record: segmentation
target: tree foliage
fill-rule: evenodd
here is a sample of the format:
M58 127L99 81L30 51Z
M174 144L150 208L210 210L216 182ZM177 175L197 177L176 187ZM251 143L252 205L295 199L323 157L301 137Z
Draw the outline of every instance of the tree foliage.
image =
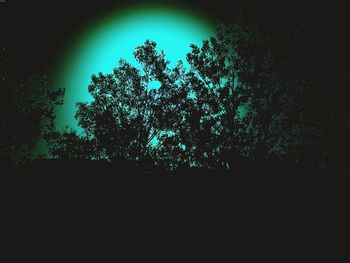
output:
M306 79L294 75L287 63L278 57L284 46L266 38L259 30L255 22L239 17L235 24L218 26L216 36L204 41L201 46L191 45L191 51L187 56L187 61L190 66L187 70L181 61L171 69L163 51L159 52L156 43L147 40L144 45L135 48L134 56L141 66L141 70L121 59L113 74L93 74L91 83L88 89L94 100L79 103L76 118L84 133L79 135L72 131L57 135L52 150L53 155L69 158L105 159L112 161L126 160L144 164L155 164L171 170L180 167L198 167L234 169L234 161L243 158L259 160L274 159L282 159L314 163L322 157L313 152L314 159L308 159L309 151L322 152L324 148L322 131L318 122L308 115L308 106L304 102L303 94L310 86ZM159 84L158 88L151 87L154 82Z
M0 125L0 158L12 163L21 163L34 158L34 154L35 148L39 140L43 140L46 136L54 130L54 107L63 103L63 97L64 89L54 89L50 87L47 77L35 76L28 81L17 81L9 79L4 79L1 84L0 93L0 116L1 120Z

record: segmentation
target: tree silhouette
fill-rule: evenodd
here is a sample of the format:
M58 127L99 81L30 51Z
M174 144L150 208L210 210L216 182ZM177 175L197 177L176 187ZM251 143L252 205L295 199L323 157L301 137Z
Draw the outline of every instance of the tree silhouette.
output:
M185 159L187 165L211 168L220 167L231 168L231 162L239 158L266 159L273 147L273 135L269 134L270 127L277 124L275 117L285 113L281 106L286 104L279 101L284 98L281 94L283 81L287 82L286 78L279 72L273 56L273 46L259 34L253 22L244 20L240 17L235 25L222 25L217 28L217 37L213 37L208 41L203 41L202 47L191 45L192 51L186 56L191 67L189 72L185 74L183 88L187 94L185 101L173 100L178 108L182 108L181 120L175 123L175 135L170 138L164 136L164 151L168 152L183 153L177 158L171 158L172 160ZM277 129L273 129L276 137L280 135ZM169 144L174 146L169 150Z
M78 103L76 118L85 133L79 135L73 131L67 131L61 134L55 133L51 139L51 153L60 158L106 160L116 162L129 161L141 166L156 165L171 170L183 167L201 167L211 169L233 169L237 160L247 159L258 160L280 159L310 164L322 160L317 151L324 152L323 133L319 121L313 118L312 107L307 96L313 86L308 79L295 74L281 54L286 52L283 43L272 41L263 35L254 21L239 16L234 24L218 26L216 36L204 41L201 47L192 44L187 59L190 68L186 69L180 60L174 68L170 68L164 52L158 52L156 43L148 40L143 45L136 48L133 54L143 69L138 69L124 60L120 60L113 73L93 75L91 84L88 88L94 100ZM151 87L154 82L159 84L158 88ZM310 153L314 158L309 159Z
M63 103L62 99L63 97L64 89L54 89L49 86L48 78L44 77L35 76L27 81L18 81L7 79L2 81L2 86L0 90L0 115L1 119L0 138L0 158L14 164L22 163L35 158L35 148L39 140L44 140L45 137L54 130L54 115L53 110L55 106Z
M144 75L136 68L124 60L120 60L118 67L114 69L114 74L100 74L92 76L92 82L89 87L89 91L93 98L93 102L83 103L78 103L78 110L76 116L79 124L84 130L86 137L94 141L94 148L95 158L100 159L107 159L112 161L121 160L136 161L140 163L148 162L153 157L152 141L166 125L165 120L161 117L160 112L168 95L164 90L172 80L168 74L167 62L164 57L164 53L157 53L156 46L154 42L147 41L144 46L140 47L135 50L135 56L144 69ZM162 85L158 90L150 88L150 83L158 79Z
M59 132L55 131L48 134L45 138L48 143L50 154L60 159L67 160L90 160L95 158L93 141L88 139L87 137L83 137L78 134L75 130L67 130Z

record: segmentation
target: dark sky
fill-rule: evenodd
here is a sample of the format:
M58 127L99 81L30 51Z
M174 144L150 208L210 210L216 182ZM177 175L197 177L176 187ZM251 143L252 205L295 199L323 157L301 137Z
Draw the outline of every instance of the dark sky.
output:
M65 44L76 32L97 15L102 14L112 8L126 6L133 1L112 0L86 1L44 1L30 0L24 1L6 0L4 4L0 2L0 21L2 25L2 35L1 44L6 47L6 60L9 72L17 76L26 76L36 73L48 73L51 64L55 57ZM206 13L216 20L233 21L237 13L241 9L247 14L259 22L261 28L266 34L277 38L288 30L292 31L301 24L310 29L316 40L313 44L316 56L325 56L333 60L337 57L345 58L348 44L345 38L347 27L347 10L343 5L337 4L333 1L331 4L311 2L305 3L293 1L240 1L236 0L226 1L222 0L206 1L189 0L182 2L187 3L187 8ZM179 3L182 1L157 1L167 3ZM2 37L6 36L5 42Z

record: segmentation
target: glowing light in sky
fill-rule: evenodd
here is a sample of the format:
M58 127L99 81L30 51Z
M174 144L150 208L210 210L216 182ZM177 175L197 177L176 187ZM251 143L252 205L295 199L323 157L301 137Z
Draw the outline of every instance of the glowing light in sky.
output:
M202 41L208 38L214 34L214 26L209 19L195 14L185 9L179 9L166 6L143 6L134 8L113 12L84 29L71 43L64 51L62 58L57 67L57 78L55 85L64 86L66 90L63 106L57 107L56 112L56 125L58 129L67 125L73 128L77 128L74 117L76 110L76 102L92 100L87 90L91 80L91 75L99 72L111 74L121 58L125 59L136 67L140 68L133 56L133 52L136 47L143 44L148 39L156 42L159 51L164 50L167 59L171 61L170 66L175 66L179 60L185 61L186 55L190 50L190 43L201 45Z

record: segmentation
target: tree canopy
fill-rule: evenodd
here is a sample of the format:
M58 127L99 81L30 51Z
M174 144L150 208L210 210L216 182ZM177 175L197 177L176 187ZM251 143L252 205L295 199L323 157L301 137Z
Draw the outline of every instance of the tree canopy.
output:
M314 152L324 152L323 134L318 121L308 115L308 107L303 101L302 95L311 85L304 79L293 75L287 63L279 58L282 47L259 32L256 23L240 18L234 24L218 26L216 36L204 41L202 46L191 45L191 52L187 55L188 69L181 60L174 68L170 68L164 52L158 51L156 43L149 40L135 49L134 56L143 69L139 69L124 60L120 60L118 65L111 74L99 73L93 76L88 89L93 98L91 102L78 103L77 119L84 132L78 136L75 132L65 132L51 153L60 157L103 159L111 161L132 161L137 163L163 166L170 170L182 167L195 167L231 169L236 159L254 159L258 160L277 159L291 160L295 162L306 161L315 165L324 157ZM67 155L60 145L70 145L70 150L78 148L72 144L79 145L79 154ZM154 82L159 83L159 87L151 87ZM313 150L313 159L307 156Z
M220 24L214 37L203 41L201 46L191 45L191 50L187 55L187 68L181 60L172 68L165 53L159 50L156 43L150 40L135 49L134 55L141 68L139 68L122 59L110 74L97 73L92 76L88 90L93 99L87 102L78 102L75 116L83 132L79 134L76 130L54 131L54 121L53 107L62 103L64 89L50 89L46 78L36 78L26 83L8 82L1 91L1 138L0 155L2 159L10 159L15 163L30 159L39 140L46 140L51 157L69 160L103 160L109 162L131 162L141 167L149 168L157 166L169 171L189 167L212 169L235 169L236 160L286 160L316 168L324 168L327 159L335 155L332 141L335 137L336 130L328 127L318 113L328 107L322 102L315 102L313 95L318 87L315 81L298 73L284 56L289 45L269 39L259 29L256 23L240 16L234 24ZM327 95L327 89L319 94Z
M42 76L35 76L27 81L22 81L4 78L1 83L0 96L0 116L1 120L0 125L0 159L5 160L11 163L16 164L25 162L34 158L37 145L39 141L44 141L48 135L54 131L54 106L63 104L63 99L64 89L50 88L48 77Z

